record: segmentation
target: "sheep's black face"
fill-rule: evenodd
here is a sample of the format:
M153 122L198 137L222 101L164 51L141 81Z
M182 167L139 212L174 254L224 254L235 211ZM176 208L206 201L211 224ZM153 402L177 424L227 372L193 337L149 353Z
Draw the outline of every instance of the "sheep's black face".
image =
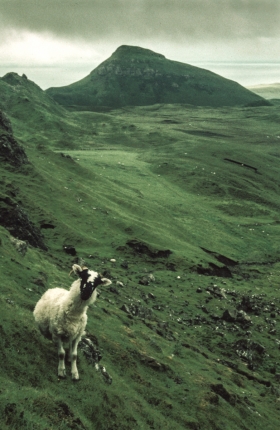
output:
M82 300L88 300L92 295L94 291L98 286L98 285L102 284L102 279L100 275L96 272L87 269L80 271L79 275L81 279L80 292L81 290L80 296Z

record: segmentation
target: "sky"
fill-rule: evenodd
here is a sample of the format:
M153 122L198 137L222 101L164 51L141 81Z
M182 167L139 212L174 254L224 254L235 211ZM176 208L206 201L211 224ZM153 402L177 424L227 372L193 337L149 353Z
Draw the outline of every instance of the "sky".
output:
M0 0L0 77L9 72L24 73L42 88L67 85L82 79L107 58L122 44L140 46L162 54L169 59L205 68L246 86L280 82L280 0Z

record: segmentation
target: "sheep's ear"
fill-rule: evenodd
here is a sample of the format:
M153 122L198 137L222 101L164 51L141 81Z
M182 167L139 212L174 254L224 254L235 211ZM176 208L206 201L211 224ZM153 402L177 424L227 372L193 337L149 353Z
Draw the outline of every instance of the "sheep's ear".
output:
M80 274L80 271L81 273L83 269L77 264L74 264L72 267L72 269L69 275L73 272L78 275Z
M112 283L109 279L105 278L101 278L101 281L103 286L107 286L111 284Z

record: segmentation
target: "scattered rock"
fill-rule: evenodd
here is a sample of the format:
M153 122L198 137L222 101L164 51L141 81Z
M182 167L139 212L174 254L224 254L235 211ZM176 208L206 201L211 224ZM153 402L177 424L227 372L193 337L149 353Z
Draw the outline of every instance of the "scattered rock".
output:
M239 309L241 309L247 312L253 313L257 315L259 315L261 312L260 303L259 299L255 296L249 296L247 295L242 297L242 300L239 306Z
M115 287L114 286L110 286L109 291L115 294L119 295L120 294L119 290Z
M226 299L225 289L223 288L221 288L216 285L212 286L210 286L206 288L207 291L215 297L218 298Z
M176 340L176 338L173 332L169 327L169 326L168 322L162 321L157 324L157 327L149 327L156 331L157 334L166 339L170 341ZM149 326L148 324L145 325Z
M151 340L150 345L156 352L161 353L163 352L161 347L153 340Z
M251 318L243 311L237 311L236 309L232 310L228 310L228 309L224 311L222 318L225 321L235 323L233 322L238 322L244 325L247 325L252 324Z
M239 340L233 344L233 348L234 348L238 356L248 362L248 368L252 370L254 370L257 366L257 365L261 363L265 355L265 347L258 343L253 341L250 339L241 339Z
M235 310L225 310L222 317L223 320L229 322L235 322L237 318L237 311Z
M72 161L74 161L74 159L68 154L60 153L60 155L64 158L66 158Z
M15 247L18 252L23 256L25 256L26 252L27 252L28 244L24 241L17 239L13 237L10 238L10 239L12 243Z
M147 303L148 303L149 297L147 294L142 293L142 299Z
M99 366L99 369L102 375L105 380L105 382L109 385L113 384L112 383L112 378L108 373L106 370L107 369L103 366Z
M211 386L211 390L221 397L226 401L233 406L235 406L237 400L237 396L228 392L223 385L224 384L212 384Z
M87 360L90 364L95 364L99 362L102 358L102 356L98 347L98 343L96 338L92 336L92 340L88 337L83 337L81 341L79 347L81 349Z
M127 314L131 314L129 306L125 304L124 303L120 309L127 313Z
M173 263L169 262L166 264L166 268L171 271L175 271L174 272L176 271L176 265Z
M101 371L100 372L104 379L107 384L111 384L112 382L112 378L106 370L105 366L100 366L99 363L102 358L98 345L98 342L95 336L91 336L91 338L87 337L82 339L79 345L79 346L86 358L89 364L94 365L96 369L96 370Z
M128 262L127 261L123 261L120 265L123 269L128 269Z
M237 321L242 323L245 324L252 324L251 318L246 314L246 312L241 310L237 312Z
M153 313L151 309L145 308L144 306L132 303L133 304L127 305L128 304L123 304L121 308L119 308L128 314L131 315L135 317L139 317L145 319L150 319L153 317Z
M150 283L149 277L148 276L144 276L139 280L139 284L141 285L148 286Z
M5 299L8 304L13 305L15 304L15 302L9 298L7 298Z
M47 286L47 282L46 284L47 278L47 276L43 274L41 277L36 278L32 281L33 283L34 284L40 287L45 289Z
M64 251L68 254L72 256L76 256L77 252L74 246L70 245L64 245L63 248Z
M55 229L55 225L54 225L50 223L42 223L40 226L41 229Z
M166 364L161 363L154 358L155 357L148 356L144 354L140 354L140 356L141 362L150 367L154 369L154 370L165 371L168 369L168 366L164 365Z

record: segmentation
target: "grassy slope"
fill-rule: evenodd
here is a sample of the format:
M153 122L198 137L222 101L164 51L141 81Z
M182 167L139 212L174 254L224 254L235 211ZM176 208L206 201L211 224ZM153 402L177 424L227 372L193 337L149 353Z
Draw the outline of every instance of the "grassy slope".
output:
M2 367L0 402L1 428L42 429L48 428L145 429L149 428L162 429L199 428L228 429L277 428L279 417L279 386L274 374L278 372L277 336L269 333L274 326L278 329L279 313L271 317L272 301L279 307L278 280L279 188L279 113L276 107L252 109L193 109L180 106L158 106L119 110L108 115L89 113L55 115L42 107L30 110L20 109L10 99L9 110L16 135L24 145L32 165L25 171L16 172L1 166L2 184L7 191L14 191L36 225L52 224L55 228L42 230L49 249L47 253L30 247L24 258L12 247L7 230L0 228L2 286L0 292L1 319ZM32 312L35 303L46 288L71 284L67 274L74 260L61 250L64 244L72 244L92 268L108 272L115 284L119 280L124 283L118 294L104 288L94 308L89 310L88 332L97 336L103 357L101 362L114 379L110 387L79 352L80 382L74 385L69 379L58 382L56 375L57 358L53 345L42 338L34 326ZM260 315L251 315L253 325L247 328L214 318L235 307L244 294L256 294L268 310ZM199 264L206 267L217 259L203 251L201 247L240 261L231 279L197 275L196 270ZM233 342L248 337L265 346L267 352L252 372L237 355ZM142 240L157 249L172 249L169 259L154 259L135 253L124 244L133 237ZM129 316L120 309L122 304L132 304L153 310L146 318ZM228 291L225 298L210 296L205 289L216 283ZM148 286L140 285L138 280L148 273L154 273L155 281ZM258 171L227 161L223 158L230 158L255 167ZM148 355L162 365L154 368L147 364ZM61 151L75 160L61 156ZM129 267L120 266L125 259Z
M104 107L116 108L129 105L133 106L150 105L157 103L185 103L204 106L233 106L259 102L265 102L258 96L235 82L226 79L209 71L179 62L168 60L163 56L146 49L130 46L121 46L113 53L111 57L101 64L82 80L64 87L47 89L47 93L53 97L58 103L68 106L72 105L89 108Z

